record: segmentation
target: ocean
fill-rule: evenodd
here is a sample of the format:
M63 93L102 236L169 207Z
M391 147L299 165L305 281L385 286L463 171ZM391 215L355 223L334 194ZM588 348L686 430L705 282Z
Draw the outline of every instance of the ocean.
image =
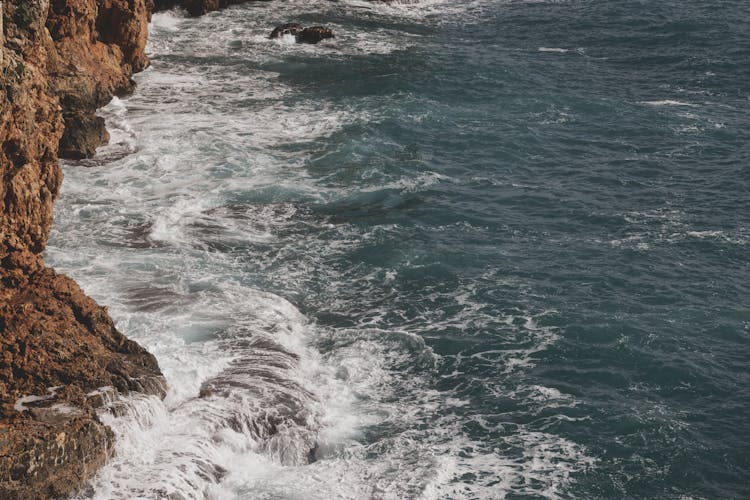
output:
M170 385L166 400L136 395L110 402L101 417L117 433L116 455L80 493L79 498L261 499L742 498L750 495L750 3L734 0L715 2L429 0L389 4L350 0L291 0L247 3L191 20L178 11L155 14L150 29L151 68L136 76L137 91L101 110L113 138L93 159L68 163L45 261L73 278L111 313L119 329L155 354ZM331 27L337 37L314 46L267 38L274 26L289 22Z

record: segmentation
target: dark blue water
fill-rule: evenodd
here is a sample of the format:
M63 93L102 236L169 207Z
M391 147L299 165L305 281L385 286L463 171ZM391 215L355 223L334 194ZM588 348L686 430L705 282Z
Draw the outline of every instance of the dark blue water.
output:
M305 331L305 350L336 382L311 381L309 389L320 401L321 444L315 463L273 469L283 486L240 467L222 480L216 498L335 498L741 498L750 495L750 308L750 4L738 1L508 2L484 1L394 5L317 2L247 4L197 20L158 15L152 30L153 67L139 79L139 92L116 108L132 154L99 167L98 175L70 168L56 227L84 225L103 234L95 246L57 236L50 257L101 300L120 304L121 329L155 350L168 375L177 362L154 318L175 313L165 305L159 316L140 308L132 290L159 283L199 309L206 306L193 295L247 289L285 299ZM290 21L331 25L339 37L313 48L267 41L262 37L276 24ZM137 233L144 238L106 266L85 269L65 252L116 252ZM199 344L221 336L210 329L177 334ZM119 220L90 206L93 188L96 200L123 214ZM245 305L222 311L222 322L240 318ZM105 279L113 273L129 277L117 285Z

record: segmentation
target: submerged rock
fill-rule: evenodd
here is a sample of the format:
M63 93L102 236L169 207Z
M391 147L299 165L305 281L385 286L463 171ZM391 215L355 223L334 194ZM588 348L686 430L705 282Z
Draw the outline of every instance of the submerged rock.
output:
M332 30L321 26L305 27L297 23L289 23L279 26L274 29L268 37L274 39L287 35L295 36L296 43L301 43L316 44L325 39L334 38L335 36Z

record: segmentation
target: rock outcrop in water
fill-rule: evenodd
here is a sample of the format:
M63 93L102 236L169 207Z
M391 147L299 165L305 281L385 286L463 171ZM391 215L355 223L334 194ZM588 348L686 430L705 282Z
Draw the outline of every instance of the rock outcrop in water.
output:
M118 393L137 391L164 397L166 385L154 356L117 331L106 310L84 294L74 281L45 266L42 256L52 224L54 203L63 177L57 158L87 158L109 139L103 120L94 114L113 97L130 93L134 87L131 75L149 65L144 51L150 12L179 6L196 16L245 0L18 0L0 3L0 251L0 499L61 497L80 487L113 454L114 434L97 417L93 410ZM304 29L307 44L334 36L328 29L316 27Z
M335 38L331 29L319 26L314 26L303 29L297 36L296 39L297 43L301 43L316 44L324 39Z
M102 393L137 391L164 396L165 384L154 357L118 332L105 309L86 296L72 280L44 266L42 255L52 223L54 202L63 179L57 155L78 158L91 155L108 138L103 122L94 112L114 95L126 94L134 87L130 76L148 65L144 52L150 6L143 0L19 0L3 4L0 44L0 216L0 472L0 498L44 498L65 495L81 485L113 453L113 432L99 421L92 410L103 401Z
M316 44L325 39L334 38L334 34L332 30L321 26L305 27L297 23L289 23L277 27L270 33L269 38L274 39L287 35L294 36L297 43L301 43Z
M271 39L276 39L287 35L296 37L297 34L305 28L299 23L288 23L276 27L270 34L269 37Z

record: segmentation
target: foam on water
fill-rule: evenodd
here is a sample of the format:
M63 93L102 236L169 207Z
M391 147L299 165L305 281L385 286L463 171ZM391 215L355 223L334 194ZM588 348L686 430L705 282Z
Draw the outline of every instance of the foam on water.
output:
M639 103L651 106L667 106L688 107L695 107L695 104L688 103L676 100L668 100L642 101Z
M345 406L347 392L305 344L307 321L292 305L277 296L236 287L227 287L220 293L199 293L186 314L169 313L168 309L150 313L131 313L119 326L143 342L157 357L171 386L165 402L152 397L133 397L112 402L102 413L103 420L112 426L118 437L116 458L97 475L92 484L94 498L132 498L134 494L146 496L173 495L183 498L209 497L224 498L227 494L218 484L227 473L238 473L237 464L247 463L248 457L266 467L306 463L317 439L318 420L329 411L336 411L337 405L321 406L318 401L335 399ZM347 435L331 424L328 435ZM185 329L190 329L204 338L193 338Z
M499 409L477 409L461 378L476 369L491 368L493 378L474 378L468 384L541 415L550 427L569 419L577 399L554 388L522 382L524 372L534 369L540 353L556 343L560 333L546 322L558 312L523 306L499 308L487 304L497 282L523 294L524 282L506 282L492 270L445 291L438 282L414 292L407 288L413 277L452 272L424 259L417 248L397 263L362 265L351 257L401 239L409 228L404 221L361 225L357 219L397 208L427 192L466 183L455 176L428 169L412 172L374 171L343 183L334 172L319 174L310 163L327 157L326 147L350 130L361 130L389 117L379 104L390 101L323 98L285 76L280 66L326 59L388 55L420 44L421 36L391 27L365 30L347 23L344 13L378 21L457 23L479 17L488 2L336 3L321 0L238 7L193 20L173 11L154 15L149 46L154 65L139 76L135 96L115 100L102 111L114 140L93 158L94 170L69 163L47 260L74 277L90 295L108 306L120 329L155 354L170 386L166 400L137 396L109 401L100 413L117 435L116 456L79 496L83 498L487 498L519 493L561 498L574 475L595 465L586 448L549 430L515 422ZM268 40L269 26L294 20L301 10L309 17L335 15L337 39L315 47ZM426 341L465 331L475 333L452 352L440 354ZM443 234L489 230L461 222L434 227ZM478 440L472 429L483 428L489 438ZM414 305L414 293L432 306ZM499 345L486 341L490 331Z

